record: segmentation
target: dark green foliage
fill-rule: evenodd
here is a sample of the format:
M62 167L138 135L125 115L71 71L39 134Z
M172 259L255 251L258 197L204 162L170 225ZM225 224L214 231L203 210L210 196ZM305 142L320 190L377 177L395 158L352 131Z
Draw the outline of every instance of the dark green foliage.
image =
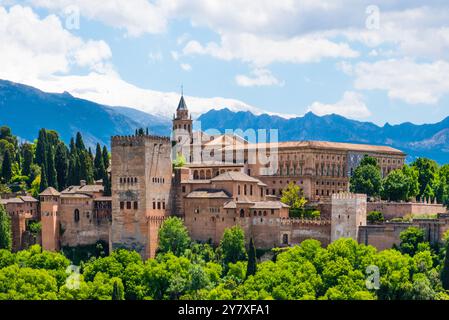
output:
M39 188L39 192L42 192L49 187L46 172L46 170L42 170L41 177L40 185Z
M367 221L371 223L379 223L384 222L384 216L382 212L376 211L372 211L368 213L367 217Z
M86 151L86 146L85 148L84 142L82 136L80 132L77 132L76 136L76 140L75 145L78 152L82 151Z
M47 154L48 154L47 163L47 174L48 186L50 186L56 189L58 189L58 185L57 174L55 164L55 158L54 154L53 147L49 146Z
M109 156L108 151L106 147L107 146L103 146L102 155L103 159L104 167L106 170L109 168Z
M181 219L174 217L170 217L164 221L159 231L159 252L164 253L171 252L177 256L184 254L184 252L189 246L191 241L188 232Z
M416 227L409 227L408 229L400 233L400 238L401 242L399 246L400 251L405 254L414 255L419 251L421 251L421 248L426 248L426 243L428 246L428 243L424 242L424 230Z
M3 160L1 168L1 177L3 182L7 184L8 183L9 183L12 177L12 161L10 153L8 150L6 150L3 156Z
M102 150L100 144L97 143L96 148L96 152L94 160L94 179L97 180L103 179L103 178L105 175L105 168L103 159L102 154Z
M226 229L221 240L219 249L221 253L223 263L225 267L230 263L235 263L238 261L243 261L247 259L247 256L245 246L245 238L243 230L240 226L234 226L234 227Z
M379 167L370 163L373 161L366 160L367 164L361 165L356 168L350 180L350 191L356 193L364 193L370 196L377 196L381 194L382 186L382 182L381 173Z
M32 145L28 143L24 143L21 147L23 161L22 168L22 174L29 177L31 173L31 167L33 163L33 158L34 158ZM28 182L31 184L32 180Z
M67 183L69 166L68 153L67 147L61 142L57 145L55 157L55 163L57 179L57 183L59 187L60 191L61 190L65 189L68 185Z
M441 279L442 285L445 290L449 290L449 239L447 239L446 242L446 246L445 255L441 272Z
M250 239L250 240L248 252L248 261L247 266L246 277L248 277L252 275L255 275L257 270L257 265L256 250L253 242L253 238Z
M0 249L2 249L11 250L12 242L11 220L3 205L0 205Z
M124 300L124 288L122 282L120 278L115 278L113 282L113 289L112 296L112 300Z

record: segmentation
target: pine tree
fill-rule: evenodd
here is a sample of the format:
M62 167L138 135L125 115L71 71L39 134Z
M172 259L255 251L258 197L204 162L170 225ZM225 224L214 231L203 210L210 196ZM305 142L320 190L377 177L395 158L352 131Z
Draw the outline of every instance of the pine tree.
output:
M48 186L50 186L56 189L58 189L57 176L57 172L55 166L55 158L54 154L53 149L50 145L48 149L47 168L47 174Z
M257 268L256 251L253 241L252 237L250 240L248 254L248 259L247 268L246 277L249 277L251 275L255 275L256 273Z
M113 285L112 300L124 300L124 288L122 282L119 278L118 278L114 280Z
M55 160L55 164L57 176L57 182L60 190L62 190L66 188L67 187L67 183L69 167L67 151L67 149L64 143L60 142L57 147L56 149Z
M45 170L42 170L41 175L41 179L39 188L39 192L43 192L44 190L48 188L48 182Z
M12 244L11 218L10 217L3 206L4 205L0 205L0 249L2 249L11 250Z
M109 156L108 151L106 146L103 146L102 154L104 165L105 171L106 169L106 172L109 167Z
M86 149L85 145L84 144L82 136L80 132L77 132L76 137L76 141L75 145L78 152L85 151Z
M443 266L441 273L441 277L442 285L445 290L449 290L449 239L447 240L446 241L446 251Z
M9 183L12 177L12 162L10 154L11 153L7 150L5 150L5 152L3 156L3 160L1 170L1 177L4 179L2 180L6 183Z

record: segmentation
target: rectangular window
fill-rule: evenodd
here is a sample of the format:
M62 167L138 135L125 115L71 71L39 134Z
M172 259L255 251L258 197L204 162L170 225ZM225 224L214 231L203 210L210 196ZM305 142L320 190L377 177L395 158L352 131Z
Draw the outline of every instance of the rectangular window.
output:
M138 203L136 200L134 203L134 210L137 210L138 208Z
M165 202L162 202L162 207L165 211L166 206Z
M124 202L120 202L120 209L124 209Z
M157 202L157 209L160 210L161 208L161 203L159 202Z
M129 201L126 203L127 209L131 209L131 202Z
M153 209L156 209L156 202L153 202Z

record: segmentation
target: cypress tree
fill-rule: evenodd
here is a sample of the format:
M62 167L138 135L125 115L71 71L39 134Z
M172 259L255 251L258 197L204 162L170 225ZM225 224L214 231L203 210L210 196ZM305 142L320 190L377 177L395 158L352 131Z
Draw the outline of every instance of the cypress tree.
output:
M257 268L256 251L253 241L252 237L250 240L248 254L248 259L247 268L246 277L249 277L251 275L255 275L256 273Z
M449 290L449 239L447 240L446 241L446 251L443 266L441 273L441 277L442 285L445 290Z
M113 289L112 296L112 300L124 300L124 288L122 283L120 279L115 279L113 283Z
M3 206L4 205L0 205L0 249L2 249L11 250L12 244L11 219Z
M85 145L84 144L82 136L80 132L77 132L76 137L76 141L75 145L78 152L85 151L86 149Z
M106 169L106 172L109 167L109 156L108 151L106 146L103 146L102 154L104 165L105 171Z
M103 178L105 169L102 154L102 152L100 144L97 143L96 150L96 152L94 160L94 179L97 180L98 180Z
M85 150L80 152L79 160L80 180L85 180L87 184L93 184L94 180L93 169L93 164L89 155L87 151L86 152Z
M47 164L47 176L48 186L55 187L53 188L58 189L57 176L57 174L55 166L55 158L53 150L54 149L50 146L49 145Z
M72 137L70 141L70 155L72 156L76 154L77 152L76 145L74 140L73 137Z
M76 172L76 155L70 155L69 158L69 163L67 179L67 186L74 185L76 185L77 184L76 179L77 181Z
M38 141L37 141L35 158L36 162L41 168L44 172L44 168L47 168L46 159L47 161L47 139L46 130L42 128L39 132Z
M33 163L33 155L32 148L31 144L27 143L26 143L22 145L22 155L23 161L22 170L22 174L29 177L31 172L31 166Z
M112 193L111 188L111 181L109 176L106 170L104 172L103 178L102 176L103 182L104 192L104 196L111 196Z
M57 147L56 150L55 159L55 163L57 178L57 182L60 189L61 190L65 189L67 187L67 183L69 167L67 151L67 149L64 143L60 142Z
M10 154L11 153L7 150L6 149L3 158L3 160L1 170L1 175L5 183L9 183L12 177L12 162Z
M44 190L48 188L48 182L45 170L42 170L41 175L41 179L40 183L39 192L43 192Z

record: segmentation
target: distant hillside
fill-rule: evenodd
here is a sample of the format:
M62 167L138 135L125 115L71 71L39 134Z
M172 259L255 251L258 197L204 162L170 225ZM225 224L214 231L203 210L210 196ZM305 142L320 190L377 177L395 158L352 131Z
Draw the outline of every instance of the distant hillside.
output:
M381 127L369 122L351 120L338 115L318 116L310 112L301 117L286 119L277 116L263 115L257 116L249 112L233 112L227 109L212 110L200 116L202 129L216 128L221 131L228 129L245 129L250 128L257 129L264 129L268 128L279 129L279 141L298 140L323 140L337 142L347 142L386 145L398 148L408 154L407 160L412 161L417 157L423 156L431 158L442 164L449 163L449 117L440 122L433 124L417 125L410 123L405 123L398 125L391 125L387 124Z
M111 135L128 135L134 133L135 129L141 127L148 127L152 133L160 135L169 135L171 127L170 120L147 114L130 108L118 107L110 107L74 97L67 93L60 94L52 93L46 93L32 87L14 83L8 81L0 80L0 125L6 125L12 128L13 132L23 139L31 140L35 138L40 128L55 129L60 135L62 140L68 143L71 137L75 136L77 131L81 131L87 145L93 145L98 142L109 146Z

